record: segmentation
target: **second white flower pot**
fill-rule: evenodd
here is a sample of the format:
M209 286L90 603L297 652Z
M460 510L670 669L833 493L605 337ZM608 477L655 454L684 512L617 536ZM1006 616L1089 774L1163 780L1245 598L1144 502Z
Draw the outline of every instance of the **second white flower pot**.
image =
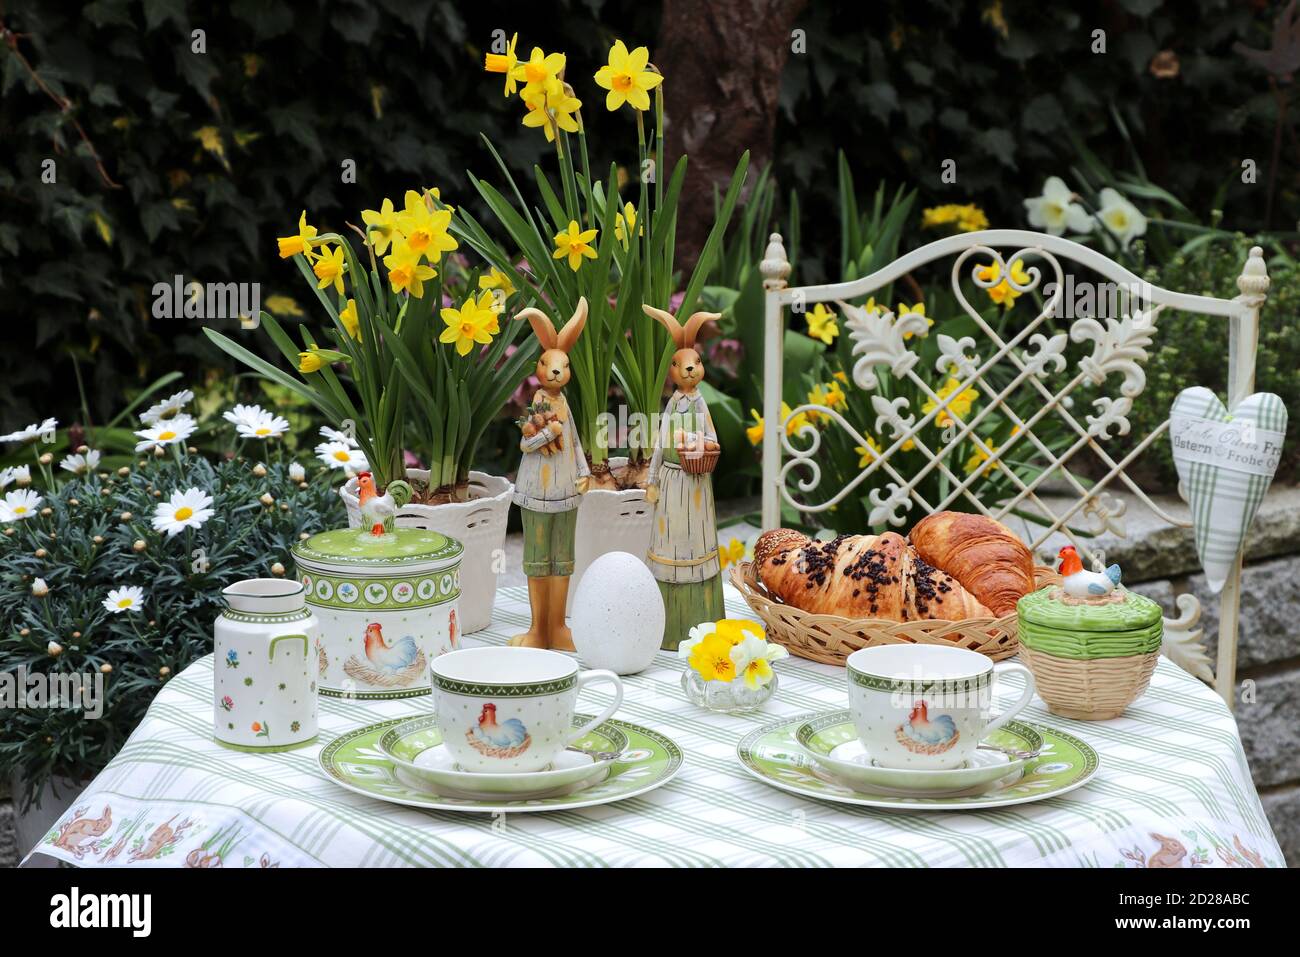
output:
M437 531L461 542L465 549L461 565L461 589L459 611L462 633L470 633L484 629L491 623L498 574L501 567L508 516L514 485L505 478L476 471L470 471L468 501L429 505L409 503L397 510L396 526ZM360 516L356 481L354 477L338 490L347 508L349 526L359 527ZM429 476L428 470L406 469L407 480L426 484Z
M646 501L644 489L634 488L621 491L594 489L582 496L576 523L575 540L575 565L568 594L566 614L572 614L574 599L584 571L599 557L610 552L628 552L644 560L649 546L654 507ZM611 468L621 468L627 464L626 457L612 457L608 461Z

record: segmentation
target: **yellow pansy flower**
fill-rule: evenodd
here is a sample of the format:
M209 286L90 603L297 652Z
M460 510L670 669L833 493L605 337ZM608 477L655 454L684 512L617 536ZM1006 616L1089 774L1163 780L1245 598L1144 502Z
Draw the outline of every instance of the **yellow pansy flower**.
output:
M430 266L421 264L421 254L411 249L407 242L394 243L393 252L382 261L387 268L389 280L394 292L406 291L415 298L423 298L423 282L433 278L438 274Z
M650 107L648 91L660 85L663 80L662 75L647 68L649 55L646 46L638 47L629 52L622 40L616 40L609 53L608 64L598 70L594 78L598 86L607 90L606 103L607 110L615 111L625 103L640 111L647 111Z
M636 229L637 214L632 202L625 203L624 210L616 215L615 226L616 238L626 246L628 241L629 229Z
M910 306L900 302L897 307L895 316L899 318L909 314L914 314L926 319L927 327L933 326L934 320L926 316L924 303L920 303ZM906 340L912 338L913 333L907 332L902 336ZM923 338L926 334L922 333Z
M348 299L345 308L339 312L339 320L346 330L349 336L354 339L360 340L359 321L355 299Z
M744 542L733 536L726 545L719 548L719 556L721 569L744 560L746 550Z
M306 254L308 258L312 258L311 247L317 232L316 227L307 224L305 217L305 209L300 216L297 234L277 239L279 254L280 258L288 258L300 253Z
M552 257L556 259L567 258L569 267L574 271L579 271L583 258L596 259L598 254L591 244L596 238L599 230L593 228L581 232L577 221L571 221L566 231L557 233L554 238L556 247Z
M734 646L739 644L747 638L755 637L761 640L764 636L764 630L758 623L747 619L725 619L717 621L714 625L714 633L726 640L730 646Z
M986 283L996 283L985 290L994 303L1009 307L1022 293L1014 288L1003 278L1001 282L997 282L1001 274L1001 266L995 262L987 266L979 267L976 271L979 279ZM1013 262L1010 271L1011 280L1022 286L1029 283L1031 277L1024 267L1023 260L1018 259Z
M426 258L432 264L439 260L443 252L455 250L458 246L457 240L450 235L449 230L452 213L451 209L432 209L424 196L414 190L407 190L404 198L405 208L396 218L397 226L410 250Z
M715 681L730 682L736 675L736 667L730 654L733 643L720 632L716 631L704 636L690 651L689 665L707 681Z
M937 392L938 400L949 400L944 409L940 411L935 421L942 428L954 423L954 417L963 419L967 416L979 395L973 387L968 387L957 394L960 382L951 376ZM939 407L940 402L928 398L922 407L922 411L927 414Z
M488 273L480 276L478 282L478 287L482 290L500 290L500 300L504 300L515 293L516 290L508 275L493 266Z
M837 324L835 320L835 313L827 308L824 303L817 303L811 312L805 313L809 336L819 340L830 346L839 333Z
M489 53L485 54L485 72L505 74L504 96L508 97L516 92L518 80L514 72L518 64L516 49L518 34L514 33L507 45L504 54Z
M865 468L878 457L881 451L881 447L875 438L871 436L866 436L866 446L856 446L854 450L860 455L859 468Z
M554 141L556 134L556 127L571 132L579 132L580 125L575 115L583 104L565 88L561 95L553 98L539 94L532 97L525 97L525 103L529 110L522 120L523 125L533 128L542 128L548 142Z
M441 309L440 315L447 327L439 336L439 342L454 343L458 355L465 356L470 352L475 343L484 344L490 343L493 335L499 332L498 313L495 307L495 296L490 290L482 294L477 301L471 294L459 309L447 307Z
M376 255L383 256L398 233L398 215L391 200L386 198L382 202L379 210L362 210L362 220L366 227L366 233Z
M346 267L342 245L337 245L332 248L324 249L313 266L313 272L319 281L318 288L323 289L332 285L340 296L344 291L344 274Z
M557 100L563 96L563 87L560 76L566 66L566 56L560 53L546 54L539 47L533 47L528 60L520 63L513 68L510 75L515 81L525 83L519 95L527 102L532 99L543 97L548 100Z

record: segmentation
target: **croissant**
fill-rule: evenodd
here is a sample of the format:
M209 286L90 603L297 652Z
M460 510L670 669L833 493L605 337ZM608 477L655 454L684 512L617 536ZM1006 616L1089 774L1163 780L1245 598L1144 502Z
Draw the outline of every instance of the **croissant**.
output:
M755 561L763 587L785 603L815 614L829 614L852 618L877 618L902 621L925 619L961 620L978 617L993 617L989 610L950 576L921 559L902 537L890 531L882 535L840 536L824 544L791 529L780 529L761 534L755 545Z
M1029 548L1013 533L999 522L982 515L943 511L924 518L913 527L909 539L917 554L928 563L944 569L999 617L1013 612L1019 599L1034 590L1034 561Z

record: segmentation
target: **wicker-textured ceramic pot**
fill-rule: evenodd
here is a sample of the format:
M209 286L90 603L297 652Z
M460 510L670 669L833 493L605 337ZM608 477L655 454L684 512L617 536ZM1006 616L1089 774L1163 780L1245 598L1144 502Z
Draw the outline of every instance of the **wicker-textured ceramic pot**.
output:
M293 547L297 576L321 626L321 636L314 650L320 694L382 700L430 693L428 665L433 658L458 647L460 629L457 616L463 546L455 539L430 530L400 528L381 537L356 529L339 529L320 533Z

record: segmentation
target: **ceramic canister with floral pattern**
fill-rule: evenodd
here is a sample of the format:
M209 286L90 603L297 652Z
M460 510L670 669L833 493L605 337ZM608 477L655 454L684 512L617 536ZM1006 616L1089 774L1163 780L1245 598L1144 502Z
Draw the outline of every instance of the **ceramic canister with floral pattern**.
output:
M405 697L430 693L429 663L439 655L459 647L458 604L462 543L435 531L402 527L381 536L351 527L319 533L293 547L297 576L304 588L307 602L321 622L321 635L312 652L321 694L376 699Z
M317 737L317 683L310 651L320 635L320 624L305 604L305 591L299 583L280 579L250 579L229 585L222 593L227 607L214 623L214 738L222 745L241 750L284 751L311 743Z

